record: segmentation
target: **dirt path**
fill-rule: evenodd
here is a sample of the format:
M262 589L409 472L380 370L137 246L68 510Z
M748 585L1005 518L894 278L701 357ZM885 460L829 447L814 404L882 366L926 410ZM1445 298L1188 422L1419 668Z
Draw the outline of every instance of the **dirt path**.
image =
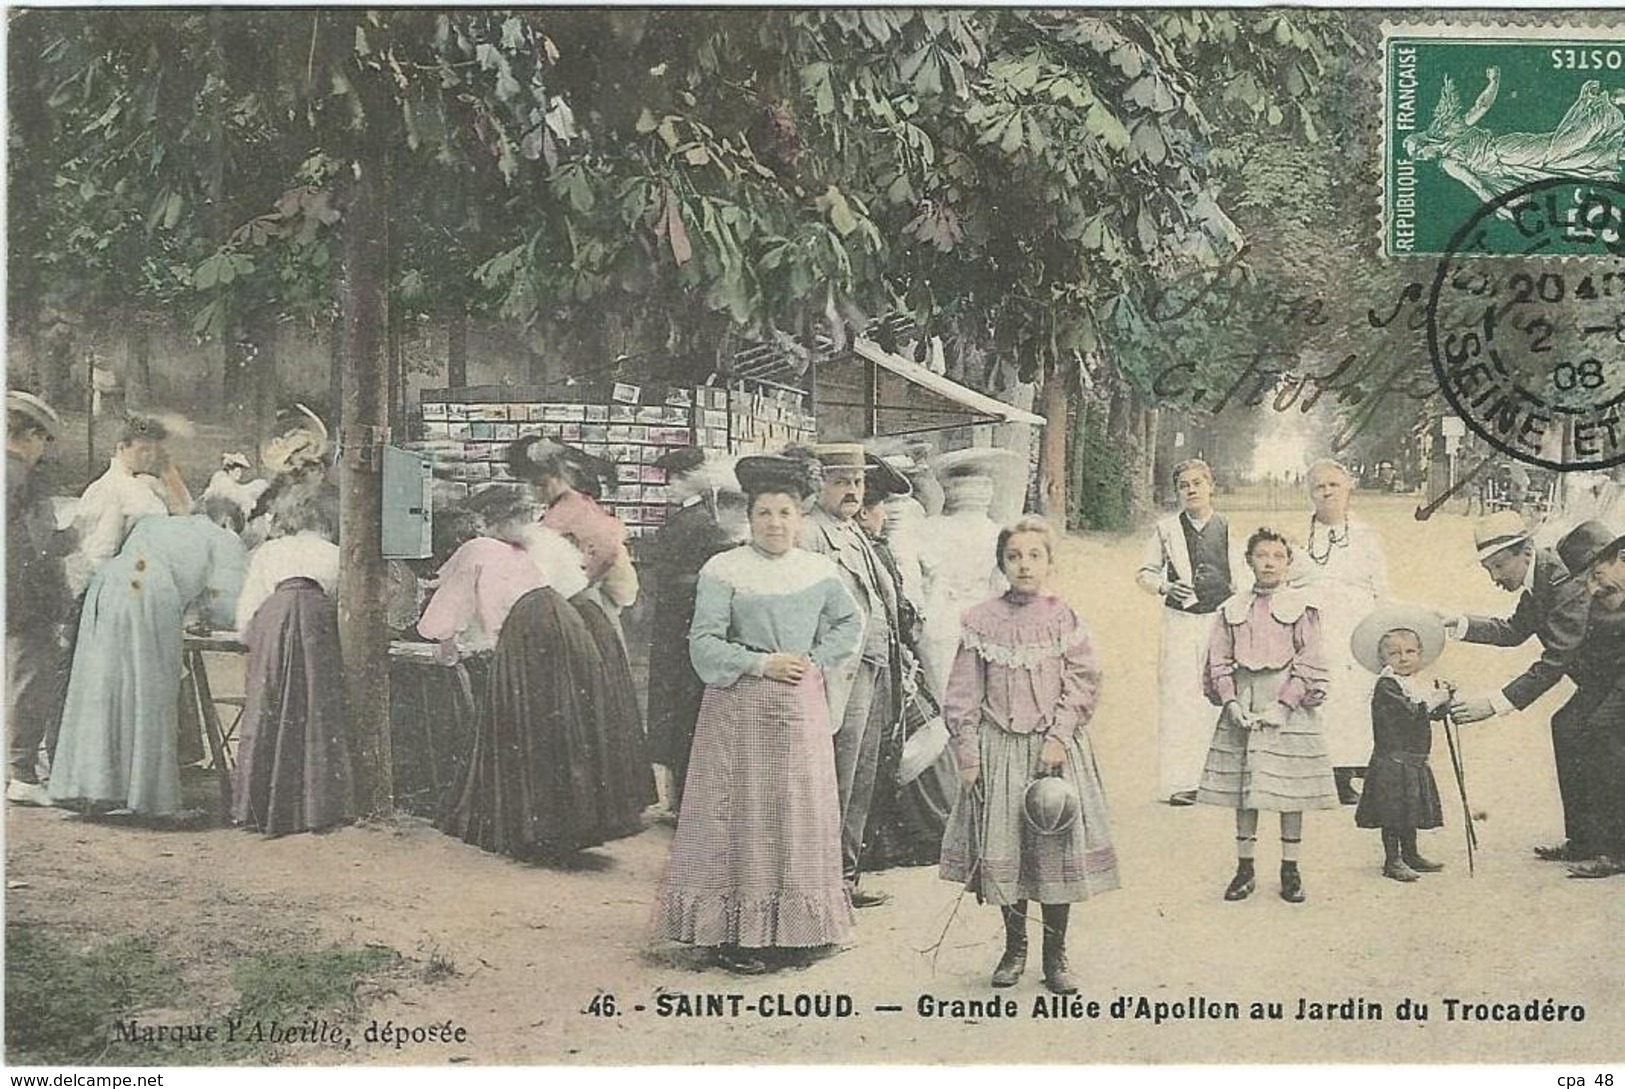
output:
M7 920L47 924L73 944L144 934L177 962L193 1006L171 1016L217 1017L230 993L226 964L246 950L289 943L391 946L421 969L432 957L452 963L456 974L432 983L411 969L393 973L363 1019L422 1025L450 1021L468 1030L465 1044L294 1049L291 1062L592 1063L734 1061L870 1062L1083 1061L1091 1063L1253 1061L1358 1062L1619 1060L1625 1051L1625 1012L1615 951L1625 916L1625 880L1576 881L1528 852L1561 828L1546 723L1562 696L1550 696L1529 713L1463 731L1473 805L1485 811L1477 877L1467 877L1458 806L1441 737L1433 760L1446 804L1446 827L1423 838L1448 871L1408 887L1379 878L1376 834L1354 829L1350 810L1310 814L1302 858L1310 902L1289 906L1275 897L1273 828L1261 828L1259 896L1239 905L1218 899L1232 866L1230 814L1206 808L1174 810L1154 800L1156 604L1132 586L1140 540L1069 540L1060 588L1095 630L1108 684L1093 730L1110 802L1125 888L1075 909L1075 967L1100 1015L1057 1022L1028 1016L1040 989L1035 974L1013 991L1020 1018L922 1018L918 997L990 998L984 979L997 955L998 913L964 899L935 958L928 953L956 908L956 891L925 868L875 875L868 883L893 894L891 904L861 913L853 945L832 959L780 976L743 980L699 968L690 957L649 946L646 920L671 833L664 826L587 855L574 871L527 866L483 853L415 822L266 841L230 829L168 833L102 826L14 807L7 810ZM1417 524L1409 501L1360 497L1360 512L1383 534L1398 596L1443 605L1503 610L1512 604L1473 565L1467 519L1444 514ZM657 991L741 995L850 994L858 1015L849 1018L657 1017ZM1446 1021L1449 998L1469 1003L1551 1001L1586 1007L1581 1024ZM1534 653L1451 646L1440 669L1470 689L1504 682ZM1242 1020L1113 1018L1114 999L1238 1001ZM1382 1005L1383 1021L1295 1020L1299 999L1336 1004L1355 998ZM1251 1001L1281 1002L1283 1021L1247 1020ZM615 995L619 1017L582 1013L599 991ZM1404 998L1428 1003L1426 1023L1395 1020ZM1232 516L1237 527L1270 520L1298 527L1302 514Z

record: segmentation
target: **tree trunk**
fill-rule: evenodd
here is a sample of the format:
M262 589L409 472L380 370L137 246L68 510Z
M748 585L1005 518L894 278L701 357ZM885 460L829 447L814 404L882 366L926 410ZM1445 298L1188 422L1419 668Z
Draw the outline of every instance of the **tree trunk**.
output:
M244 398L250 408L254 434L260 438L267 437L273 427L277 404L278 386L277 379L278 333L275 315L268 311L262 311L251 318L247 331L248 337L254 348L250 369L246 376L247 388Z
M1047 419L1040 456L1040 493L1043 513L1063 529L1068 524L1067 453L1070 437L1070 415L1065 376L1060 371L1058 365L1051 364L1044 374L1040 396L1041 412Z
M126 328L126 363L125 370L126 404L129 409L145 409L152 403L151 374L151 350L152 328L144 318L136 317L130 320Z
M447 344L447 364L446 381L448 386L454 388L466 386L468 382L467 372L469 323L466 309L458 304L449 315L446 322Z
M362 814L388 814L393 808L392 760L389 713L386 567L381 553L382 511L381 438L390 410L388 331L388 267L383 195L385 156L379 144L382 135L374 132L360 159L360 175L351 186L344 213L343 337L345 366L342 383L342 429L339 626L351 737L355 741L356 802Z

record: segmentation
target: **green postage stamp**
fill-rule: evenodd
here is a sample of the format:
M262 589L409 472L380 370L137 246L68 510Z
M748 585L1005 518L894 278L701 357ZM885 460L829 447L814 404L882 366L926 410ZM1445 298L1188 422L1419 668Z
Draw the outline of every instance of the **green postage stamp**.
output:
M1475 27L1467 37L1460 27L1390 27L1385 36L1384 253L1388 256L1441 256L1449 250L1507 255L1527 252L1530 244L1521 225L1548 212L1564 229L1543 233L1549 253L1590 254L1625 251L1625 223L1620 223L1617 195L1599 200L1595 189L1620 184L1625 147L1625 36L1612 31L1553 27ZM1500 205L1475 236L1452 248L1452 238L1482 207ZM1540 195L1511 195L1533 185Z

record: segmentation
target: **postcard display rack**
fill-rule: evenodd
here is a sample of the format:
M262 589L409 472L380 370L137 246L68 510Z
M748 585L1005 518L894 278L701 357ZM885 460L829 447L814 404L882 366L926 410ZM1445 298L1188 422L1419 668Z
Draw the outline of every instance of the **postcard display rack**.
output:
M518 388L476 387L423 391L417 448L435 454L437 477L451 480L454 490L464 494L485 482L513 480L504 460L508 444L519 437L538 434L559 440L616 464L616 481L605 483L602 504L624 523L633 539L651 535L666 521L668 497L666 471L653 463L672 449L692 445L720 453L737 454L776 450L791 442L811 442L815 426L803 393L741 381L730 387L671 387L661 403L642 403L648 399L639 387L617 383L610 403L570 403L521 399L526 391Z

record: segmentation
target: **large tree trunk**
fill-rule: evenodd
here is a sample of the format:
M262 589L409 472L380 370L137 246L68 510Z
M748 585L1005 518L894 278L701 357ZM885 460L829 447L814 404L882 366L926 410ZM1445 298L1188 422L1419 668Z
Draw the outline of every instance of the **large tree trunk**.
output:
M453 308L446 321L447 349L447 362L446 381L448 386L454 388L466 386L468 382L467 372L469 323L466 309L460 305Z
M1042 512L1063 529L1069 524L1067 476L1067 453L1071 422L1066 380L1058 365L1051 364L1044 375L1040 397L1041 413L1046 419L1039 469Z
M362 814L386 814L393 809L392 753L389 726L387 595L385 564L381 554L382 436L390 410L388 332L388 273L383 188L386 158L380 146L382 133L373 132L360 162L360 177L351 185L344 211L344 353L340 544L339 625L351 735L355 743L357 803Z

